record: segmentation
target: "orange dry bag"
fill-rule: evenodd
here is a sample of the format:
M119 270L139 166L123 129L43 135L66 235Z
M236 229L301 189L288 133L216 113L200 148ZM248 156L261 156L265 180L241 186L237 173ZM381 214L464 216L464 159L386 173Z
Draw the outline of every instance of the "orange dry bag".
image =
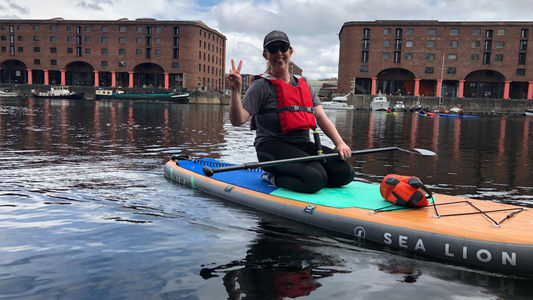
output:
M403 176L394 174L390 174L385 177L380 186L380 192L384 199L396 205L407 207L419 207L426 206L430 203L428 199L432 198L432 194L430 190L422 184L419 178L412 176Z

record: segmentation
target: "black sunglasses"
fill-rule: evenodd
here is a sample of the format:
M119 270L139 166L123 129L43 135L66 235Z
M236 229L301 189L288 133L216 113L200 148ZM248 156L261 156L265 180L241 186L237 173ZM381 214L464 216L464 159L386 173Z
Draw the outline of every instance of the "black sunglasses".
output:
M288 51L290 47L290 45L286 43L282 43L284 44L274 45L268 45L265 47L268 52L272 54L276 54L278 51L278 50L284 53Z

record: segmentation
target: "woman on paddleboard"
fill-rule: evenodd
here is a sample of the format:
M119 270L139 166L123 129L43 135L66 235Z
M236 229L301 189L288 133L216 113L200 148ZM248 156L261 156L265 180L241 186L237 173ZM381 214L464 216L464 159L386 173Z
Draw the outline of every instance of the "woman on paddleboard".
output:
M231 88L231 95L229 117L233 126L241 126L252 116L251 127L256 130L256 138L254 143L259 161L268 161L313 155L321 150L325 153L338 152L342 159L329 159L322 163L315 161L264 168L267 172L262 178L274 185L299 192L314 193L325 187L338 187L350 183L354 177L354 168L344 160L351 156L351 149L343 140L331 121L327 117L314 90L303 77L295 76L289 72L289 62L294 51L285 32L275 30L266 35L263 46L263 56L270 64L265 74L257 75L241 101L242 79L240 75L242 60L236 69L234 59L228 77ZM317 125L335 143L335 150L320 145L319 141L311 142L308 129L315 129Z

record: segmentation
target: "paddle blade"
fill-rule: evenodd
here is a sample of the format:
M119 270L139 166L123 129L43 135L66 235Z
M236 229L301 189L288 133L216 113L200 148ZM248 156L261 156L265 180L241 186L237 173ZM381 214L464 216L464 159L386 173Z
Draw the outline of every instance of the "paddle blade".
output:
M435 156L436 154L435 152L425 149L417 148L415 148L412 150L418 152L418 154L426 156Z

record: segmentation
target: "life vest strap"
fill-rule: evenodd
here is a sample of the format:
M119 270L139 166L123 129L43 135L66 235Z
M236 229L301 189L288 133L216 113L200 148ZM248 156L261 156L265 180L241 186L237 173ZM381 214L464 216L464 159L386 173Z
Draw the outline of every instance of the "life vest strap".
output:
M288 106L290 107L286 107L274 109L264 110L259 112L258 114L272 113L276 113L280 112L289 111L293 112L298 111L302 111L310 113L315 114L315 109L313 108L302 106Z

